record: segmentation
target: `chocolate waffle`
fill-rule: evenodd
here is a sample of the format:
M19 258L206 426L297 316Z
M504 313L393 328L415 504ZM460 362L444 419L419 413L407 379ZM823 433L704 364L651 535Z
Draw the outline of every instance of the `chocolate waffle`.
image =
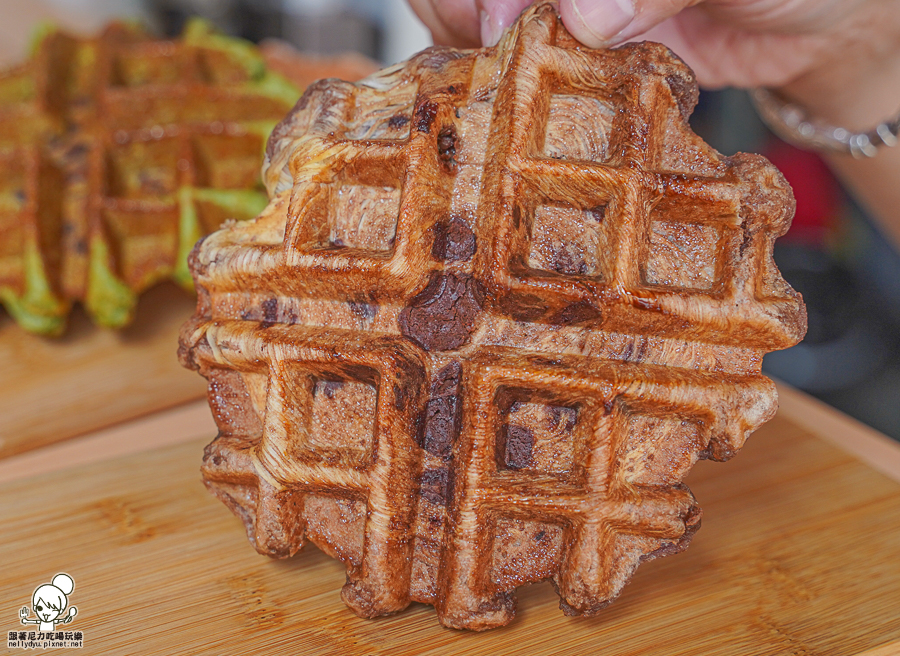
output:
M729 459L777 408L775 387L760 371L763 353L795 344L806 331L801 297L784 282L771 259L773 240L787 229L795 206L787 183L771 164L756 155L722 156L696 137L686 123L698 96L692 72L662 45L646 43L588 51L565 32L553 1L531 6L494 48L466 51L434 47L355 85L329 80L313 85L269 138L264 176L272 201L260 217L214 233L199 243L190 259L199 293L197 313L182 330L181 361L205 375L219 435L205 450L202 472L207 487L240 517L256 550L273 557L291 556L309 540L348 566L343 600L365 618L400 611L412 601L433 604L444 626L480 630L507 624L515 615L515 587L549 578L566 614L595 614L617 596L640 562L683 550L700 524L700 507L682 480L698 458Z
M0 75L0 299L12 316L27 330L51 335L62 331L71 302L80 301L98 324L117 327L129 322L139 292L167 277L191 286L186 256L199 237L219 228L225 219L246 219L257 215L267 204L259 173L265 140L272 127L293 105L301 91L285 78L268 70L261 55L250 43L213 33L203 21L190 22L179 40L156 40L134 26L113 23L97 38L77 38L59 31L49 31L38 40L30 61Z

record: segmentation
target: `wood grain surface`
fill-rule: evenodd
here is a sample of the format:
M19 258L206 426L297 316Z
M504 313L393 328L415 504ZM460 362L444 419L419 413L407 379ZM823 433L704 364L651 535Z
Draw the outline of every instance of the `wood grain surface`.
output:
M557 598L548 584L519 590L520 614L511 626L479 635L440 628L432 608L418 604L393 617L359 620L339 600L344 568L310 545L290 560L273 561L254 553L238 520L203 489L198 472L203 442L196 440L0 484L0 518L5 534L0 546L0 627L18 629L18 609L29 604L33 589L63 570L77 583L69 601L80 609L76 620L65 628L85 632L84 654L474 654L735 655L876 655L900 653L900 486L781 414L752 437L743 451L729 463L699 462L688 481L704 509L703 527L686 553L643 564L620 598L596 618L567 618L557 609Z
M170 284L163 284L149 291L139 302L136 319L130 327L118 332L94 326L82 312L73 313L69 328L63 338L51 339L26 333L0 309L0 458L46 445L204 396L206 380L179 365L176 355L179 327L191 316L195 303L194 296Z

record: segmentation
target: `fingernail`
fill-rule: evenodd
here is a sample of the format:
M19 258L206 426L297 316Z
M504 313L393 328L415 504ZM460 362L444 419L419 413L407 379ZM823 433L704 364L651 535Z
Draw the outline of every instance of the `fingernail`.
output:
M572 0L572 8L576 18L581 24L584 30L594 37L600 43L591 45L604 45L608 43L633 21L635 14L635 8L633 0Z
M497 44L502 34L503 28L491 18L487 11L480 11L480 30L482 45L485 47L490 47Z

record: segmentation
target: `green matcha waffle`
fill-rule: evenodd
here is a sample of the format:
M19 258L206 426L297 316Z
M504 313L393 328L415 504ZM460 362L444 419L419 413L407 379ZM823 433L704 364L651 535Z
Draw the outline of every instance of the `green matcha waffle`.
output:
M163 279L173 279L190 289L187 256L196 241L229 219L242 220L256 216L267 204L259 173L267 134L298 98L301 90L279 74L268 70L258 50L249 43L214 33L204 22L193 21L178 40L156 40L131 24L111 24L99 37L84 39L51 29L41 30L29 62L0 74L0 303L25 330L50 335L61 333L72 304L80 301L97 324L117 328L130 322L139 293Z

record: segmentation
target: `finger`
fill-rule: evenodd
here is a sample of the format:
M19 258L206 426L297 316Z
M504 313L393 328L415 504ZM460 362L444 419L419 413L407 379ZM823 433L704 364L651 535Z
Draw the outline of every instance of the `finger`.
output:
M477 8L475 0L408 0L413 10L431 32L435 44L462 47L475 47L479 45L480 35L479 8Z
M560 0L560 12L563 22L576 39L590 47L606 47L621 43L648 30L676 14L686 7L698 4L702 0Z
M531 0L476 0L476 5L479 10L480 30L481 42L483 46L493 46L498 42L504 30L508 28L518 17L526 7L530 4Z

